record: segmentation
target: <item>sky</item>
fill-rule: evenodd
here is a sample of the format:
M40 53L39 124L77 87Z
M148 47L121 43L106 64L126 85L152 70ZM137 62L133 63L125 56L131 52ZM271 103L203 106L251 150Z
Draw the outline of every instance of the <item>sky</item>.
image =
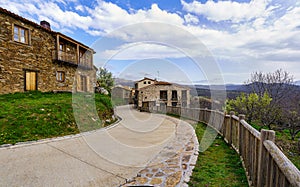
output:
M146 77L185 84L241 84L248 80L254 71L273 72L278 69L283 69L293 75L295 80L300 80L300 0L294 0L168 0L99 0L95 1L79 0L0 0L0 7L4 8L37 23L44 19L51 24L52 30L58 31L75 39L89 46L95 50L94 63L97 67L104 67L111 71L115 77L136 80Z

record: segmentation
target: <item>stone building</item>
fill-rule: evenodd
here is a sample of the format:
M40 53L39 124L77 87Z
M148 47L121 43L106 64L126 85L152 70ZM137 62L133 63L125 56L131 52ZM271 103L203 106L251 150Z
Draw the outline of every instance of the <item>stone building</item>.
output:
M151 79L152 81L149 85L148 82L148 78L145 78L141 80L136 82L136 85L142 85L142 87L138 88L136 91L136 97L137 101L136 104L139 109L147 110L148 107L148 109L152 107L157 106L163 107L166 106L185 107L189 107L190 103L190 88L175 84L170 83L168 82L158 81ZM144 83L146 79L146 86L144 86Z
M93 91L93 83L95 82L97 69L93 64L93 55L95 52L87 46L59 32L52 31L49 22L43 21L39 24L35 23L4 9L0 7L0 94L37 90L45 92L52 91L62 91L89 92Z
M132 89L130 87L119 85L118 85L112 88L112 90L111 95L113 100L118 102L122 102L122 104L131 104L133 103L132 98Z
M144 78L140 80L135 82L135 90L138 90L142 88L150 85L155 83L156 82L158 81L156 79L152 79L145 77Z

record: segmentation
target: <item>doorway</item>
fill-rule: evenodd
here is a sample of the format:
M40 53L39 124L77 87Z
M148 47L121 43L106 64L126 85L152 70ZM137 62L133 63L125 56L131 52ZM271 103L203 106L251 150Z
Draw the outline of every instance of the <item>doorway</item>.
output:
M37 72L35 71L30 71L26 70L25 73L25 87L24 85L25 91L27 91L37 90Z

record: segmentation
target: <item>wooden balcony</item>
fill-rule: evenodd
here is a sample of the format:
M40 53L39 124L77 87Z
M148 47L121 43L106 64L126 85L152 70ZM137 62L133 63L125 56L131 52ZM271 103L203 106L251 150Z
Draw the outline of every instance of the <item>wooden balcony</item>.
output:
M93 68L92 64L91 59L87 59L81 58L78 60L77 55L75 54L70 53L58 50L54 50L52 54L52 59L53 57L54 62L60 63L72 66L81 68L82 69L87 69L89 70L93 69Z
M54 50L52 54L53 60L54 60L70 64L71 65L76 65L76 66L78 65L76 57L76 54L66 53L68 52Z

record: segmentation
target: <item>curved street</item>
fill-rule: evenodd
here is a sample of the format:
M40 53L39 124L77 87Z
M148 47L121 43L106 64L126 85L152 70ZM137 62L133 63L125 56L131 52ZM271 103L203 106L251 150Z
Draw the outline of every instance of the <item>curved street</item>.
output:
M127 182L136 177L138 173L149 165L161 163L177 155L188 144L191 139L195 137L193 128L187 123L180 120L163 115L138 112L129 106L116 107L116 114L122 118L120 122L108 128L76 135L51 139L30 143L26 143L8 147L0 148L0 162L2 167L0 167L0 186L118 186L123 185Z

